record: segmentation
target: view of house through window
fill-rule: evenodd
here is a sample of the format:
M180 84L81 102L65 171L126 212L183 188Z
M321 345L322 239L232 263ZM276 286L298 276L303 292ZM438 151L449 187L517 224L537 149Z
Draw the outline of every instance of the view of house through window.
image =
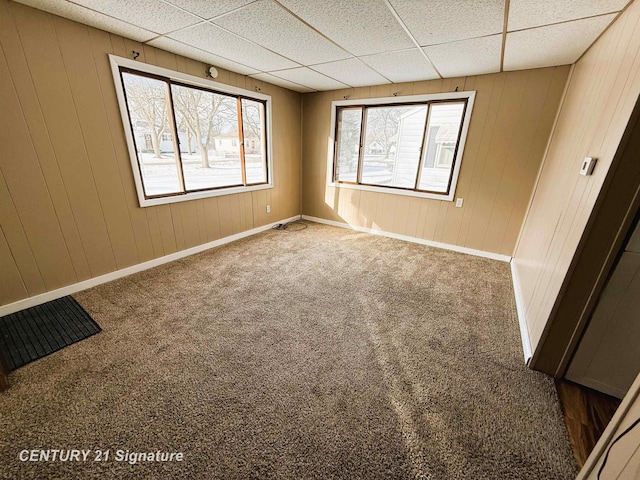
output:
M246 178L248 184L257 184L267 182L266 170L264 167L266 158L264 153L266 150L264 130L265 121L264 116L264 104L260 102L244 98L241 101L244 141Z
M267 171L265 105L264 101L212 90L120 67L120 70L145 198L154 198L228 187L248 186L267 183Z
M338 111L337 131L336 168L334 175L336 181L347 182L357 182L358 160L362 115L361 108L343 108Z
M386 187L447 195L450 191L456 158L456 153L460 143L463 121L467 104L467 98L406 103L337 106L336 112L334 166L333 181L339 183Z
M172 194L179 193L182 189L180 182L179 164L175 155L176 150L171 133L171 121L169 116L170 106L168 100L167 84L163 81L147 77L123 73L123 80L126 90L130 118L138 153L138 158L141 174L144 181L145 192L148 196Z

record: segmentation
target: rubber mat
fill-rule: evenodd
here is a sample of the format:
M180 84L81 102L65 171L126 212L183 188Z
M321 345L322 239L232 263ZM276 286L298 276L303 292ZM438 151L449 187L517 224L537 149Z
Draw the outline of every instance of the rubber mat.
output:
M43 357L100 332L101 328L81 306L70 295L43 304L10 314L0 318L0 351L8 369L14 370L26 364Z

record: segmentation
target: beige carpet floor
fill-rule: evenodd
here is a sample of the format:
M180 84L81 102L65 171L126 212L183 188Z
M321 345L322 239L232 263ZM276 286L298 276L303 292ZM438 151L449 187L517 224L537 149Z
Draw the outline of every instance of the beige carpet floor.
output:
M0 395L0 478L145 478L244 479L249 478L318 479L574 479L576 470L552 379L524 367L508 264L381 237L311 223L301 232L270 231L79 293L75 297L103 328L103 332L11 373L12 388ZM23 449L110 449L110 460L105 462L20 462L19 455ZM184 452L183 462L130 464L113 460L116 450Z

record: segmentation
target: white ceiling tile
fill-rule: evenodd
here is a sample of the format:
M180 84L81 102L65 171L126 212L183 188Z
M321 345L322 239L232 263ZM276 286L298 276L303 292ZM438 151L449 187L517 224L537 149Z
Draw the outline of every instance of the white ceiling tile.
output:
M593 42L602 31L614 18L615 14L595 17L564 23L519 31L507 34L505 50L504 65L504 70L515 70L567 64L574 63L580 56Z
M435 1L413 0L389 0L390 3L421 46L426 46L500 33L503 31L505 0L445 0Z
M261 0L244 8L214 20L214 23L295 61L305 65L336 60L349 57L349 54L325 38L293 16L280 6L271 0Z
M231 58L235 61L261 71L277 70L298 67L298 64L228 32L208 23L199 25L170 34L169 37L226 58Z
M418 49L413 49L359 57L362 61L382 74L395 83L408 82L435 79L440 78L438 74L430 63Z
M334 90L348 87L348 85L343 84L338 81L305 67L289 69L272 72L269 72L273 75L286 80L317 90Z
M361 61L355 58L349 58L349 59L333 62L314 65L311 68L333 78L350 86L356 87L391 83L387 79L377 73Z
M160 37L148 42L149 45L159 48L218 67L220 67L234 72L246 75L259 72L258 70L238 63L192 46L187 45L167 37Z
M325 35L354 55L358 56L404 49L414 46L412 41L382 0L364 2L337 0L327 0L320 2L316 2L305 0L277 0L281 4Z
M280 78L270 74L266 73L260 73L256 74L250 75L250 77L269 83L302 93L314 92L315 90Z
M246 5L256 0L217 0L213 1L209 0L164 0L167 2L182 8L194 14L206 19L210 19Z
M197 23L201 20L197 17L178 9L171 5L158 1L150 1L138 2L127 0L74 0L74 3L84 6L93 10L161 34L189 26Z
M230 70L296 90L314 89L323 90L438 78L436 69L445 77L469 75L493 72L499 70L500 34L503 29L505 0L182 0L14 0L21 3L104 30ZM506 39L504 69L513 70L573 63L611 22L628 0L510 0L509 29ZM433 65L416 49L394 15L398 16L423 48Z
M498 72L500 68L502 45L502 35L496 35L425 47L423 49L443 77L448 78L460 76L475 75Z
M66 18L100 29L138 41L143 42L157 36L157 34L139 27L72 3L59 1L60 2L53 2L49 0L16 0L20 3Z
M627 4L629 0L537 0L533 2L529 0L510 0L509 8L508 31L523 29L572 20L619 11Z

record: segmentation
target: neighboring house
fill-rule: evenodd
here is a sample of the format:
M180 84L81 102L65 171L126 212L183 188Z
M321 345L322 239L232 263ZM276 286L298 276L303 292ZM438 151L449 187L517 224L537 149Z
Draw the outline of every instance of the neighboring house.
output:
M426 112L424 107L420 106L407 111L400 119L397 136L399 148L397 148L392 177L392 185L413 186L415 174L419 162Z
M148 123L142 120L138 120L133 127L134 138L138 149L142 151L148 151L153 152L153 144L152 137ZM174 147L171 133L162 133L160 141L160 152L173 153L174 151ZM180 151L183 153L187 153L188 137L186 131L182 131L178 134L180 146ZM194 137L191 137L191 152L196 151L197 143Z
M459 105L453 104L448 108L440 106L437 112L433 111L429 119L429 125L424 148L426 149L423 167L431 169L449 168L454 160L455 144L460 126ZM425 111L423 107L417 107L402 115L398 128L398 136L400 148L396 153L396 159L393 174L393 184L403 184L402 178L413 179L423 150L422 142L424 133Z
M237 130L219 135L214 137L213 145L210 145L210 150L215 150L221 154L230 155L239 154L239 138ZM134 136L137 148L143 151L153 151L153 146L152 137L147 122L139 121L134 126ZM245 136L245 153L250 154L259 153L261 149L260 138L250 133L249 136ZM164 153L174 153L174 147L171 132L166 132L161 135L160 144L160 151ZM186 131L182 131L178 133L181 153L187 153L188 137ZM197 152L197 142L194 136L191 136L191 152Z
M256 136L251 136L249 137L245 137L245 152L248 153L259 153L261 149L261 144L260 139Z
M214 147L216 151L221 152L225 154L239 154L240 150L239 141L239 136L237 131L234 131L219 135L214 137Z
M429 145L428 156L433 150L433 156L432 163L427 162L427 166L432 166L438 168L449 168L453 162L454 153L457 139L460 128L459 123L445 123L445 124L435 127L436 131L433 146Z
M216 151L226 154L239 154L240 148L238 131L234 131L219 135L214 138L214 147ZM256 136L250 133L245 133L244 142L245 152L246 154L259 153L261 149L260 139Z
M375 155L384 154L385 152L385 148L383 144L379 142L375 141L368 146L368 153L371 154L377 154Z
M160 146L161 152L173 153L174 147L171 133L163 133L161 137ZM181 153L187 153L188 138L186 132L179 132L178 135ZM194 137L191 137L191 152L196 151L197 143ZM150 135L147 134L150 143Z

